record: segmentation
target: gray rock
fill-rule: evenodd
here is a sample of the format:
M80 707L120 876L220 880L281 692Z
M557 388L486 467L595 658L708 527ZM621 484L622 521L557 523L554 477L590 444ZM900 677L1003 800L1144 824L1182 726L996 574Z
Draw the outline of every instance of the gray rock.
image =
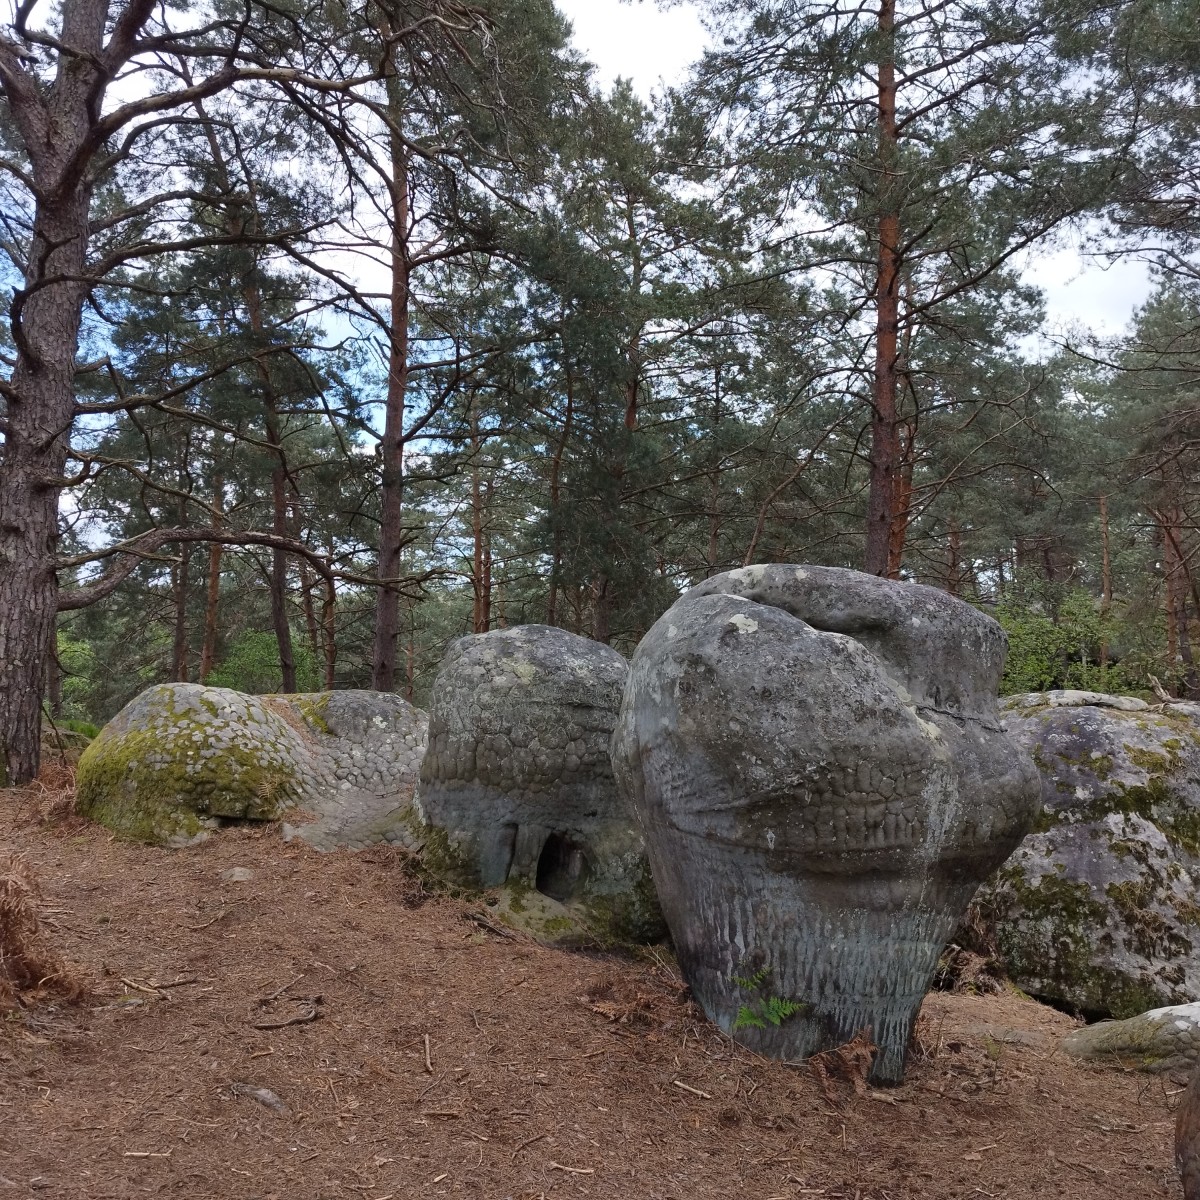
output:
M1189 1002L1200 994L1200 724L1184 705L1152 706L1126 698L1080 694L1068 705L1054 694L1014 697L1006 703L1005 724L1013 739L1032 754L1041 774L1041 813L1034 830L978 897L977 908L991 927L1011 978L1026 992L1094 1016L1128 1017L1149 1009Z
M832 568L770 565L718 575L685 594L651 629L634 656L613 749L617 777L642 823L660 899L685 976L710 1018L741 1041L772 1057L799 1058L846 1041L868 1026L879 1048L873 1076L882 1082L900 1079L911 1028L943 945L979 882L1012 851L1035 814L1036 773L1000 730L994 699L1005 652L1004 633L989 617L941 592ZM803 1006L776 1024L782 1001Z
M251 869L244 867L233 867L220 872L220 878L225 881L232 882L248 882L252 881L254 877L254 873Z
M1099 1061L1150 1072L1163 1072L1190 1068L1200 1061L1200 1003L1188 1003L1155 1009L1124 1020L1100 1022L1077 1029L1062 1040L1061 1047L1068 1056L1088 1061Z
M299 836L321 849L382 840L397 810L410 806L425 737L427 717L398 696L361 691L259 697L195 684L166 684L148 689L124 708L101 732L80 759L77 783L77 810L133 839L175 846L186 845L209 836L226 820L271 820L290 814L284 837ZM379 757L371 771L336 766L350 754L369 750Z
M570 934L574 918L599 935L635 940L652 939L663 931L640 832L614 785L608 748L629 666L622 657L606 646L553 627L533 625L511 628L459 639L447 650L433 687L428 746L420 772L415 816L425 825L425 859L441 874L484 889L504 885L517 894L511 912L529 912L535 935ZM552 901L550 907L530 894L527 904L520 894L536 892Z

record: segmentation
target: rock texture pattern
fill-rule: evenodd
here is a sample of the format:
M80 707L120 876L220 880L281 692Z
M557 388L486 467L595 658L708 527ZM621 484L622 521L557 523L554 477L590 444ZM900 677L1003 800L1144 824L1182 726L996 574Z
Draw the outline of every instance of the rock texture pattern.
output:
M298 810L317 818L313 823L293 830L321 847L368 844L394 834L394 813L409 805L425 740L426 717L397 696L351 691L305 695L260 697L194 684L163 684L144 691L106 726L81 757L77 781L77 810L129 838L179 847L203 839L229 820L273 820Z
M687 592L653 627L635 653L614 745L616 774L644 826L658 892L684 973L709 1016L748 1045L773 1057L798 1058L846 1041L869 1026L878 1047L873 1077L883 1082L900 1079L911 1027L946 939L979 883L1014 849L1036 812L1037 778L1032 763L1002 735L994 701L1005 654L1004 634L991 619L942 592L831 568L769 565L722 574Z
M1200 724L1189 705L1150 706L1138 699L1076 692L1053 692L1009 698L1004 723L1012 738L1031 754L1041 773L1041 811L1035 829L980 895L977 906L992 929L1011 977L1024 991L1094 1016L1126 1017L1165 1005L1183 1004L1200 996Z
M1102 1022L1082 1027L1063 1038L1061 1047L1068 1056L1089 1061L1109 1062L1123 1067L1153 1072L1163 1072L1192 1068L1200 1059L1200 1002L1155 1009L1124 1020Z
M641 835L614 785L608 748L629 666L621 655L605 646L554 627L530 625L461 638L448 649L433 687L428 750L420 770L416 815L442 838L427 837L425 856L434 869L472 885L539 893L581 915L596 929L634 940L656 936L662 929Z

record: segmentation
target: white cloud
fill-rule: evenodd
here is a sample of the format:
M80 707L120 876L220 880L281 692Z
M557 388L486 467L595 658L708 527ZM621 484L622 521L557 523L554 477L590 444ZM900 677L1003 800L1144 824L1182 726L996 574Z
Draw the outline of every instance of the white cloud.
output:
M1148 265L1142 261L1127 259L1109 263L1068 246L1038 250L1028 258L1023 274L1026 280L1042 288L1045 294L1048 324L1052 329L1082 324L1102 336L1115 336L1124 331L1136 309L1148 299L1153 286Z
M663 82L673 83L682 77L690 63L698 59L707 42L697 10L686 4L662 12L649 0L636 0L623 3L619 0L557 0L558 7L574 26L574 43L596 65L600 79L609 84L619 76L631 80L637 92L645 99Z

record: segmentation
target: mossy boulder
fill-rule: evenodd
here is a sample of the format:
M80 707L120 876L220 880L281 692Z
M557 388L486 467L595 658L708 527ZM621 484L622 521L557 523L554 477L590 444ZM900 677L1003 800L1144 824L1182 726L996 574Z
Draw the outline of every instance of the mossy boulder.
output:
M459 639L448 648L433 687L427 752L421 766L412 831L422 842L425 861L438 874L463 886L512 892L500 899L506 916L544 941L601 940L646 941L662 935L663 927L640 829L613 780L609 746L628 670L626 660L610 648L557 628L534 624Z
M273 820L309 797L308 756L302 736L263 699L229 690L185 684L163 684L146 690L117 714L82 755L77 774L77 811L123 835L146 842L178 846L203 839L225 820Z
M1077 1029L1063 1039L1060 1047L1068 1056L1086 1061L1106 1062L1123 1067L1157 1073L1192 1068L1200 1059L1200 1003L1189 1003L1155 1009L1123 1020L1101 1022Z
M991 929L1012 980L1027 993L1091 1016L1125 1018L1152 1009L1184 1003L1200 997L1200 724L1190 706L1151 706L1136 698L1053 691L1014 697L1006 701L1005 729L1031 755L1041 774L1041 810L1035 828L977 897L976 906Z
M204 839L226 822L317 818L311 825L295 827L303 836L316 829L324 839L323 847L372 840L362 832L385 814L409 802L424 743L425 717L398 697L360 692L261 697L202 685L173 683L152 687L130 702L99 734L80 758L77 780L77 811L124 836L155 844L182 846Z

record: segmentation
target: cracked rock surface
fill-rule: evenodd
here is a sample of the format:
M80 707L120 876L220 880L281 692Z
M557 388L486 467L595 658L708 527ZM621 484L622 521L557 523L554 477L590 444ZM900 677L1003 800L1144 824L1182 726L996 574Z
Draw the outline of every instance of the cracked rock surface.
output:
M599 932L634 940L655 937L661 928L640 832L614 784L608 747L629 667L621 655L607 646L554 627L530 624L461 638L448 648L433 686L428 749L421 766L416 808L420 820L443 836L427 839L425 858L436 871L478 887L506 887L517 895L512 907L534 906L541 921L570 923L572 913ZM565 908L557 917L534 893Z
M81 757L77 780L77 811L124 836L177 847L205 839L229 820L271 820L304 812L312 823L284 829L324 849L340 845L359 847L384 839L393 829L391 814L409 804L425 740L426 717L398 696L356 691L284 696L255 696L205 685L173 683L146 689L110 721Z
M991 928L1011 978L1027 993L1094 1016L1131 1017L1146 1010L1190 1002L1200 996L1200 707L1184 703L1152 706L1139 699L1078 692L1048 692L1011 697L1004 702L1004 724L1014 740L1030 753L1041 774L1040 812L1034 829L980 894L977 906Z
M849 1040L868 1026L878 1047L873 1078L886 1082L901 1079L909 1034L942 948L979 883L1010 854L1033 820L1037 791L1036 770L1000 728L995 699L1005 652L1004 634L992 619L941 591L832 568L766 564L719 575L688 591L652 628L635 653L612 750L618 780L643 825L658 893L684 973L710 1018L741 1041L772 1058L800 1058ZM781 1001L800 1008L777 1021Z

